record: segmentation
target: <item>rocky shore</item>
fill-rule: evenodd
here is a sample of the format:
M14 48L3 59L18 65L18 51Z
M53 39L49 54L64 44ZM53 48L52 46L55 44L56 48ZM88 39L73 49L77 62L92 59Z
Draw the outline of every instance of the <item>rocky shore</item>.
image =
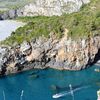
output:
M12 73L16 73L21 71L30 69L35 68L42 68L40 69L48 68L52 68L62 70L79 70L84 69L95 63L99 60L100 60L100 35L97 34L93 35L88 35L87 38L82 38L75 40L68 36L68 29L64 29L63 34L61 38L56 37L56 33L52 32L49 34L49 38L45 38L44 36L38 37L40 38L35 38L27 42L28 41L24 41L22 44L9 46L0 45L0 75L6 75ZM48 0L50 1L44 0L37 0L37 1L22 8L20 8L16 10L10 10L4 13L0 14L0 20L11 19L15 18L19 16L39 16L37 15L51 16L55 15L59 16L63 14L64 13L70 13L74 12L79 11L82 5L90 2L90 0L64 0L66 1L60 0ZM68 4L70 4L69 7L68 9Z
M40 69L48 68L52 68L62 70L80 70L88 67L92 64L96 63L99 60L100 56L100 35L90 36L86 39L73 40L67 35L68 31L66 28L63 33L64 35L59 40L57 37L54 32L53 34L51 31L49 38L46 38L42 36L37 39L34 39L29 42L25 41L22 44L10 47L11 46L0 46L0 75L6 75L12 73L16 73L20 71L26 70L34 68L42 68Z

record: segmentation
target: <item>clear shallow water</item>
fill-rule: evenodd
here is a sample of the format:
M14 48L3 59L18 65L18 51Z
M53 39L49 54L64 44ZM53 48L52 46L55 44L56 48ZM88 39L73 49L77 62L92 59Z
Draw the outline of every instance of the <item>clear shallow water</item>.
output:
M5 39L9 36L11 35L12 31L14 31L19 27L25 25L25 23L19 22L12 20L4 20L0 21L0 41L4 40Z
M3 100L3 90L5 93L6 100L20 100L21 91L24 90L23 96L23 100L56 100L51 97L55 93L64 91L69 90L69 84L72 84L73 88L78 87L82 87L86 86L87 88L82 89L74 93L75 97L75 100L97 100L97 95L96 93L99 88L100 90L100 73L95 72L94 69L97 67L95 66L92 67L86 70L76 72L66 71L59 71L51 69L43 70L33 70L25 72L20 73L15 75L12 75L0 78L0 100ZM69 95L66 96L58 99L57 100L72 100L72 97ZM35 73L39 75L39 77L35 79L31 77L31 73ZM54 91L51 87L53 87L53 85L55 85L59 86L60 90L59 88L58 91Z

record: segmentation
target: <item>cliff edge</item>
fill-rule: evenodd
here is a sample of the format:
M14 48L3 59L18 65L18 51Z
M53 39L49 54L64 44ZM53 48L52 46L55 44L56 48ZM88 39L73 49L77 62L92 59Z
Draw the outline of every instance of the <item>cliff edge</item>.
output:
M100 35L96 35L92 37L90 36L86 39L81 39L77 41L76 40L72 40L67 34L68 30L66 29L65 28L64 34L61 39L57 39L55 34L54 33L50 33L50 37L48 39L43 37L39 37L39 39L34 39L30 42L28 42L24 41L21 45L19 45L12 47L7 47L5 48L4 46L0 47L0 74L2 75L11 73L15 73L24 70L34 68L38 68L42 69L47 68L53 68L63 70L80 70L86 68L90 65L96 63L100 58Z
M53 3L54 4L58 3L57 4L56 6L53 6L50 0L49 0L45 6L47 7L42 9L41 6L37 6L35 5L42 3L37 0L36 3L32 4L26 5L26 9L25 6L23 11L22 9L22 16L33 16L38 16L36 17L21 17L21 20L25 21L28 23L24 26L19 28L14 32L12 32L11 36L6 39L6 40L1 42L0 49L0 75L6 75L10 73L16 73L21 71L30 69L35 68L42 68L40 69L49 68L53 68L63 70L81 70L86 68L94 64L99 60L100 60L100 10L99 12L100 5L99 7L100 1L98 0L92 0L92 2L87 5L86 5L78 12L70 14L65 14L60 16L59 15L63 12L57 13L54 14L59 16L56 16L51 16L53 15L55 10L49 10L54 8L51 6L55 7L59 5L58 4L61 1L59 0ZM47 10L49 5L51 8L45 13L40 14L46 16L39 16L35 15L34 11L36 10L34 7L39 7L37 8L38 14L40 10L40 7L42 10L44 12L44 9ZM76 0L75 4L76 2L78 5L77 1L82 2L78 4L88 3L90 1L84 0ZM32 12L33 10L33 13L27 13L29 12L28 7ZM64 3L62 4L66 4L65 1L68 3L67 0L63 1ZM75 0L70 0L70 2L74 1ZM68 13L72 13L70 12L65 12ZM63 7L61 6L62 7L58 7L59 8ZM32 9L29 8L32 7ZM71 11L73 11L72 8Z

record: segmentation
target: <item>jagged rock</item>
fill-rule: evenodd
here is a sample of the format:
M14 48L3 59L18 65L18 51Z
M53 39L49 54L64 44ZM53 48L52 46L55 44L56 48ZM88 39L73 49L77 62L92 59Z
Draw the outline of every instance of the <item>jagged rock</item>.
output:
M90 0L34 0L34 2L25 6L21 11L23 12L23 16L35 16L42 15L49 16L58 15L58 16L63 14L64 13L70 13L79 11L79 10L82 5L90 2Z
M9 10L8 13L10 19L12 19L16 17L17 17L16 12L16 10Z
M37 16L41 15L44 16L42 15L47 16L51 16L55 15L59 16L65 13L71 13L79 11L82 5L85 4L89 3L91 1L89 0L34 0L33 3L31 3L27 5L24 6L24 7L17 9L8 11L2 14L0 14L0 20L6 20L4 19L14 18L20 16Z
M0 69L4 62L5 63L7 61L6 57L5 57L8 52L7 52L6 48L4 48L0 47Z
M86 68L90 65L97 62L99 59L100 61L100 35L78 40L73 40L69 37L67 37L67 34L65 34L59 39L55 37L57 36L53 36L52 38L52 34L48 39L42 39L42 37L33 41L29 42L31 43L24 41L21 45L13 47L12 49L11 47L5 48L0 48L0 73L3 74L11 73L16 72L20 70L21 71L27 69L35 68L39 68L41 69L49 67L49 68L53 68L63 70L80 70Z
M42 49L38 48L37 49L33 49L31 54L30 55L26 57L27 61L31 61L36 60L41 61L42 56L43 58L43 53Z
M0 14L0 20L5 20L9 18L8 12L4 12L6 13Z
M100 90L98 90L97 93L97 100L100 100Z
M30 48L31 50L31 44L30 46L29 42L24 41L21 45L20 47L20 51L24 54L26 54L26 53Z

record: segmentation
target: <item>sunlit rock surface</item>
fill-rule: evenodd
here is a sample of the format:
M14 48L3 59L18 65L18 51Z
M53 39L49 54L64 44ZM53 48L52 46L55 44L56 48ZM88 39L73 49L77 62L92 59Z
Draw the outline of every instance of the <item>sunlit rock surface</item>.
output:
M7 12L3 13L0 14L0 20L8 19L12 19L17 17L20 16L40 16L38 15L47 16L51 16L55 15L59 16L66 13L70 13L79 11L81 7L85 4L89 3L91 1L89 0L34 0L33 3L28 4L23 7L17 8L19 9L8 10Z
M49 16L58 15L59 16L65 13L70 13L79 11L80 7L84 4L86 4L90 2L90 0L34 0L34 2L32 3L27 5L22 9L21 10L23 16L35 16L42 15Z
M58 39L54 33L50 33L50 37L48 39L43 37L37 38L39 39L34 39L29 42L25 41L22 44L10 47L6 47L2 46L0 48L0 74L7 74L20 71L29 69L34 68L38 68L42 69L47 68L51 68L63 70L80 70L89 67L89 65L96 63L99 59L100 61L100 36L98 35L93 36L89 36L86 38L76 40L70 39L72 38L67 35L68 30L66 28L61 39Z

